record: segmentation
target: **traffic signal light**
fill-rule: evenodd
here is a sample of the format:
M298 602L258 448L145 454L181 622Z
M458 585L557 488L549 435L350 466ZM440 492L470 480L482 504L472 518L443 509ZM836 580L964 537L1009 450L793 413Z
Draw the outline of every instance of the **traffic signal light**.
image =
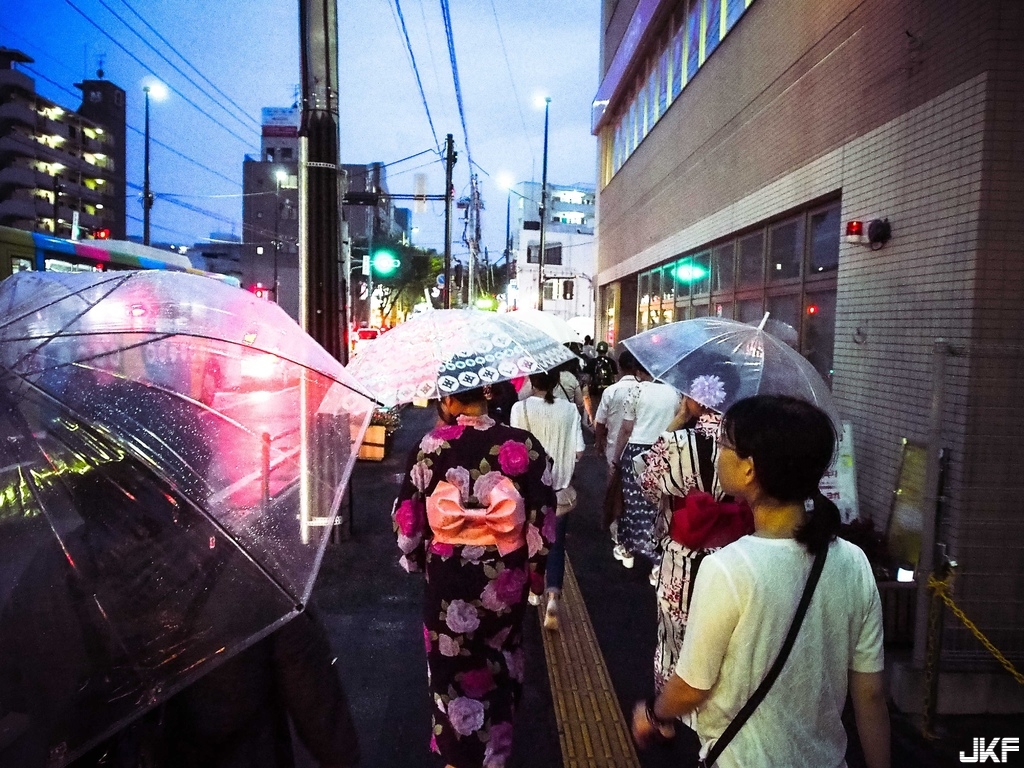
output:
M108 228L100 228L92 231L92 235L93 239L98 239L102 240L109 239L112 231Z
M374 276L384 278L391 277L397 272L401 265L401 261L391 251L385 250L380 250L373 254L371 261Z
M265 287L259 282L258 282L251 286L249 290L254 293L255 297L259 299L268 300L270 299L270 289Z

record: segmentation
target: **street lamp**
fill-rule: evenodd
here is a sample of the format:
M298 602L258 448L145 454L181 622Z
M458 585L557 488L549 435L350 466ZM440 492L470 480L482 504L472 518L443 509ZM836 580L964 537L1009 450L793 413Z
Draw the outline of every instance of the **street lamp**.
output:
M150 96L159 101L166 96L167 90L163 84L156 81L143 86L145 97L144 162L143 209L143 241L144 245L150 245L150 213L154 200L150 185Z
M551 97L544 97L545 111L544 134L542 169L542 185L541 200L539 208L540 218L538 288L537 310L543 310L544 265L545 261L546 234L547 182L548 144L549 110Z
M281 207L280 196L281 185L288 179L288 173L283 169L278 169L275 173L276 188L275 195L275 217L274 240L273 263L273 295L275 303L280 303L278 291L279 286L278 273L278 262L280 238L279 231L279 220Z

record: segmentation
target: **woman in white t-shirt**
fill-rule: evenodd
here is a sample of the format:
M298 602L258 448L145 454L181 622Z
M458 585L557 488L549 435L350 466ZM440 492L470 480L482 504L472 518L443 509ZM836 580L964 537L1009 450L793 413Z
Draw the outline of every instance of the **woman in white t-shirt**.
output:
M681 402L681 394L669 385L652 381L649 374L641 368L637 373L641 381L634 395L625 404L622 425L619 431L615 451L619 457L623 496L623 510L617 525L617 544L613 551L614 556L627 568L633 567L634 555L638 553L656 560L655 522L659 509L645 497L639 485L633 461L636 456L650 448L673 421Z
M559 385L558 373L544 372L529 376L533 395L516 403L512 408L510 422L511 426L527 430L537 438L551 459L552 486L556 492L558 500L554 539L549 551L545 575L547 600L544 627L551 630L558 630L558 610L564 573L565 537L569 511L575 506L576 493L571 484L574 469L585 447L579 412L572 402L554 397L554 391Z
M882 618L878 591L866 555L854 545L836 537L840 521L838 509L817 490L821 478L831 461L837 439L831 422L823 412L802 400L780 396L759 396L734 403L723 419L717 466L722 490L746 500L753 512L755 532L705 557L696 578L686 633L678 664L660 696L634 708L633 734L642 746L677 717L695 711L704 757L759 686L779 654L816 556L827 551L824 567L789 656L770 690L717 758L717 768L843 768L847 741L841 717L849 690L867 768L889 768L889 723L883 683Z

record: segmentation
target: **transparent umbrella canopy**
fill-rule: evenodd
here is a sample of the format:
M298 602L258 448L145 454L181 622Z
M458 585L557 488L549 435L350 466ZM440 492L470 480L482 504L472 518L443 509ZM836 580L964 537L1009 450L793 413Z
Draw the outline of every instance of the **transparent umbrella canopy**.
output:
M356 381L274 304L202 276L153 271L72 275L21 273L0 283L0 605L0 766L63 765L149 708L292 618L307 601L374 402Z
M760 394L777 394L798 397L818 406L828 414L837 428L841 430L840 418L828 386L813 366L792 347L758 327L727 319L707 317L677 322L657 327L627 339L623 343L651 375L701 402L722 412L738 400Z
M366 344L346 369L386 405L436 398L551 369L577 356L552 337L532 325L515 319L515 313L500 314L470 309L448 309L423 312Z

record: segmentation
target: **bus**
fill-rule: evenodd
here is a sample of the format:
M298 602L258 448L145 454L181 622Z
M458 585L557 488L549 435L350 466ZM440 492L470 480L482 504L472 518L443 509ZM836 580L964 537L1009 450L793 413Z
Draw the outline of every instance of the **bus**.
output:
M212 277L239 288L241 282L235 277L207 272L193 268L186 255L126 241L108 240L83 240L73 241L44 234L0 226L0 280L21 271L87 272L135 269L158 269L180 271Z

